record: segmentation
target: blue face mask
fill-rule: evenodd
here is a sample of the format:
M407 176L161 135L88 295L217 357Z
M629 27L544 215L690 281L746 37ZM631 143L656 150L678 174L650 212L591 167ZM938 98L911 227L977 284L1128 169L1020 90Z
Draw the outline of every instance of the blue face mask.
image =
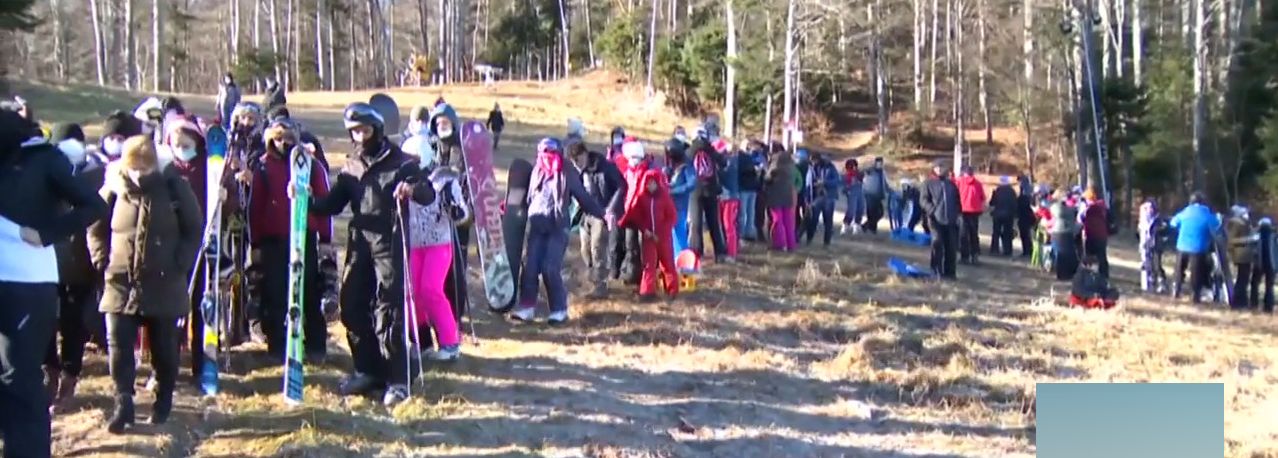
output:
M175 150L175 154L180 160L185 161L189 161L193 159L197 154L196 148L179 148Z

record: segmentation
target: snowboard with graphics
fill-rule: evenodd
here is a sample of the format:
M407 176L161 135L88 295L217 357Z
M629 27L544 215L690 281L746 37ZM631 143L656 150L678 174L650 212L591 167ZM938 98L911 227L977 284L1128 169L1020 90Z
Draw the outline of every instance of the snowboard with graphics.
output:
M515 298L515 283L503 233L502 215L500 208L502 195L498 192L493 165L492 137L483 124L475 121L467 121L462 128L462 148L471 196L479 251L479 257L484 279L485 294L491 310L502 310Z

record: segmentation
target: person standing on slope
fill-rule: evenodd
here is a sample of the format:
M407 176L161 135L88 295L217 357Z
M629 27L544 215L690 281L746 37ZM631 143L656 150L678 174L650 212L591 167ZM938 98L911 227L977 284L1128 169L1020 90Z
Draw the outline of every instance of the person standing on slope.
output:
M677 257L679 253L688 248L688 223L690 202L693 196L697 181L695 172L688 159L686 151L686 144L676 138L666 142L666 164L664 172L670 178L671 194L676 206L677 215L673 235L673 254Z
M275 78L270 78L267 82L266 91L262 105L267 112L277 107L287 105L287 100L285 90Z
M828 248L831 243L834 231L833 213L838 196L840 179L836 167L820 153L813 153L810 158L806 176L804 181L810 209L810 217L806 222L805 232L808 246L814 241L819 224L823 225L823 245Z
M311 201L310 211L326 216L338 215L349 206L353 214L348 227L344 274L339 294L342 320L354 361L354 372L342 382L338 392L344 396L364 394L385 386L383 404L393 407L407 399L410 373L403 363L406 350L403 337L404 276L402 235L398 215L399 202L410 199L421 205L430 205L436 198L434 187L419 166L417 159L407 155L387 137L382 116L367 103L357 102L347 106L343 113L343 122L354 146L328 195Z
M1248 292L1254 267L1256 263L1258 235L1253 229L1248 209L1240 205L1236 205L1231 208L1229 217L1225 223L1226 241L1228 254L1235 267L1233 272L1235 277L1230 307L1236 310L1250 309L1258 304L1248 302L1251 296Z
M494 107L490 112L486 123L487 127L492 134L493 142L493 149L498 151L500 138L505 126L505 120L499 104L494 103Z
M612 273L613 279L621 279L625 285L636 285L640 281L641 269L641 231L629 228L619 228L615 233L614 249L617 256L614 260ZM643 175L647 170L656 169L641 143L632 137L626 137L623 141L619 158L622 165L620 169L625 182L625 202L630 202L639 191Z
M849 232L859 234L862 229L862 220L865 214L866 206L866 200L863 186L864 174L860 171L858 161L854 158L846 160L844 164L843 183L844 195L846 199L846 211L843 222L841 233L845 234Z
M454 361L460 358L460 344L459 321L464 311L453 307L447 284L451 275L455 251L456 223L469 218L470 209L463 205L463 194L458 171L450 167L441 167L436 164L436 154L423 136L417 135L404 142L404 153L420 157L422 169L428 173L437 197L434 202L425 205L409 202L409 287L412 292L411 298L416 315L416 322L411 324L419 329L418 335L427 337L417 344L427 347L431 327L437 339L437 348L428 352L427 359L435 361Z
M755 141L747 141L742 147L742 151L737 154L735 158L740 190L739 196L740 204L740 210L738 218L738 225L740 233L742 239L750 241L758 240L758 231L756 226L758 196L762 188L762 182L758 165L764 156L762 143Z
M292 175L292 152L295 147L312 148L299 139L300 128L285 116L272 121L264 133L266 152L257 169L250 172L250 193L247 207L251 265L257 273L255 280L261 308L260 313L269 356L278 364L283 362L287 339L287 326L292 201L288 197L288 188ZM303 324L305 357L312 362L322 362L326 355L327 328L321 304L323 286L320 280L318 245L331 245L332 234L331 219L319 214L310 214L307 219L306 242L303 251ZM323 199L329 194L329 178L321 163L317 160L311 163L309 188L314 199Z
M71 233L70 239L56 244L55 249L57 255L59 308L57 333L50 339L45 358L45 380L52 407L55 412L68 404L74 396L83 364L84 349L91 331L100 327L93 322L101 320L97 312L97 294L101 287L102 273L95 269L89 255L85 231ZM78 124L60 124L51 129L51 141L70 162L73 177L83 189L100 189L103 183L106 164L87 154L84 133ZM61 334L60 347L56 335Z
M1202 192L1194 192L1190 198L1190 203L1172 218L1169 225L1177 230L1176 248L1179 254L1176 277L1173 284L1173 298L1180 298L1186 269L1192 269L1192 294L1191 301L1196 304L1200 302L1203 290L1208 287L1211 273L1211 263L1209 256L1213 248L1215 237L1221 226L1221 222L1205 203L1206 199Z
M1080 230L1078 219L1078 211L1075 202L1065 190L1057 190L1048 208L1050 216L1049 221L1053 260L1052 264L1058 281L1068 281L1072 279L1077 271L1079 263L1079 249L1077 240Z
M519 284L519 304L510 316L518 321L529 322L534 320L540 279L545 283L550 310L548 323L552 325L564 324L568 319L568 294L562 278L563 259L568 245L568 231L572 216L568 214L571 201L575 200L587 214L597 218L604 218L604 210L585 189L575 167L565 166L563 153L558 139L544 138L538 144L537 160L532 173L528 198L528 232L524 267Z
M863 188L866 204L866 219L863 229L870 233L877 233L878 224L885 214L884 203L892 193L882 157L876 157L871 168L864 172Z
M1089 262L1095 262L1098 274L1102 277L1108 279L1110 271L1108 256L1108 240L1110 233L1109 210L1103 198L1095 189L1090 188L1082 195L1087 204L1079 217L1081 221L1083 241L1083 252Z
M1253 306L1259 308L1265 313L1274 313L1274 285L1275 273L1278 269L1278 239L1275 239L1275 233L1272 221L1269 217L1262 217L1259 221L1257 230L1258 238L1257 249L1258 260L1253 272L1250 301Z
M235 83L233 75L228 72L224 77L220 85L215 104L215 110L220 118L222 126L228 130L232 124L232 114L240 102L241 98L241 93L239 88Z
M88 245L94 265L105 273L105 285L99 308L107 316L109 368L115 387L115 405L107 426L109 433L120 434L135 421L133 398L136 373L134 354L140 330L146 329L156 385L156 396L150 421L154 425L164 424L170 415L179 367L178 321L192 309L187 283L200 246L203 218L199 202L188 180L183 178L175 163L169 164L157 154L155 146L148 137L136 136L126 141L123 158L108 168L100 195L107 205L109 217L89 227Z
M627 210L621 222L622 226L639 231L642 237L643 263L643 271L639 289L639 297L641 301L649 301L655 299L659 280L663 283L668 299L673 299L677 296L679 288L678 274L674 261L671 236L677 214L673 200L669 194L664 175L660 170L652 169L644 172L641 182L641 191L634 194L634 198L627 202Z
M1026 175L1020 175L1018 179L1018 188L1016 211L1015 215L1018 234L1021 242L1021 258L1028 258L1032 256L1036 226L1038 224L1034 209L1036 200L1033 192L1032 179Z
M933 167L933 174L924 184L920 203L929 220L929 226L932 232L931 268L941 279L956 280L956 259L961 205L959 188L950 177L950 170L942 163L936 163Z
M983 185L976 178L970 166L963 166L962 174L956 182L959 189L961 206L961 220L959 245L960 261L964 263L977 264L980 251L979 234L980 218L985 209L986 195Z
M695 177L694 186L690 200L688 213L688 245L700 260L704 257L704 230L709 232L714 250L714 258L716 262L731 262L735 261L726 251L724 236L720 222L719 203L723 189L719 176L724 161L719 153L715 151L706 137L702 128L698 128L698 137L692 144L693 155L691 170Z
M773 249L778 251L791 252L797 249L797 236L795 210L797 200L795 182L795 177L797 170L790 154L782 149L778 149L772 158L764 175L764 184L763 199L770 216L770 233Z
M723 164L719 174L722 186L724 191L720 199L719 205L720 223L725 244L725 253L728 258L734 259L738 256L741 237L740 229L741 195L739 160L740 153L725 139L720 138L712 142L712 146L722 156Z
M426 113L427 139L435 152L437 167L450 167L460 172L458 178L463 194L463 201L458 204L466 208L473 208L472 196L469 187L469 176L466 171L464 154L461 144L461 123L454 109L440 98L432 109L427 111L422 107L415 108L413 119L422 120L422 112ZM467 270L470 236L474 222L473 214L468 213L468 217L456 221L456 248L446 283L446 292L452 305L458 316L462 316L462 312L469 309Z
M604 206L604 218L599 218L588 215L578 207L578 215L573 215L574 220L580 220L580 235L581 255L589 273L591 288L590 298L601 299L607 295L607 280L612 264L610 254L611 242L616 239L618 220L625 210L625 198L627 194L627 186L624 178L613 163L607 160L603 154L588 151L583 142L574 142L569 147L569 155L583 182L584 187L594 200Z
M1011 257L1013 250L1012 243L1014 236L1013 224L1016 217L1018 199L1015 190L1011 187L1009 176L1001 176L999 184L991 194L989 203L993 226L989 251L991 256L998 256Z

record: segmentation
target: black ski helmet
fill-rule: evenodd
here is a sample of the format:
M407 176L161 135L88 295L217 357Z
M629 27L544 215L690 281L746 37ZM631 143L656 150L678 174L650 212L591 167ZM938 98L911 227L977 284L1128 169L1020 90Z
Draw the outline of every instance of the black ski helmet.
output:
M384 120L381 114L377 110L367 103L363 102L355 102L347 106L344 111L343 117L344 125L347 130L363 125L373 127L375 131L380 132L384 127Z

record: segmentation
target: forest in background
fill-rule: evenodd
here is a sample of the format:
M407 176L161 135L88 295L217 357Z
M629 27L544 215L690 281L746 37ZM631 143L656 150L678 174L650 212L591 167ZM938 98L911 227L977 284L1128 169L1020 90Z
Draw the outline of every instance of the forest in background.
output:
M151 92L213 93L221 73L230 69L248 91L258 90L266 78L275 77L289 90L341 90L477 81L476 65L502 68L502 79L557 80L602 66L622 73L629 83L664 92L672 108L689 114L722 113L727 134L759 135L766 125L779 136L791 124L811 135L851 127L837 124L842 112L865 110L877 135L875 150L887 152L937 150L938 136L953 148L954 158L994 172L998 154L1019 154L1038 179L1058 183L1093 183L1103 171L1121 209L1147 196L1178 204L1193 190L1205 190L1217 203L1260 202L1278 194L1278 123L1273 75L1278 74L1278 10L1259 0L610 0L15 0L1 4L3 70L9 78L93 83ZM994 129L1002 127L1020 132L1015 144L995 144ZM1096 136L1106 148L1098 154Z

